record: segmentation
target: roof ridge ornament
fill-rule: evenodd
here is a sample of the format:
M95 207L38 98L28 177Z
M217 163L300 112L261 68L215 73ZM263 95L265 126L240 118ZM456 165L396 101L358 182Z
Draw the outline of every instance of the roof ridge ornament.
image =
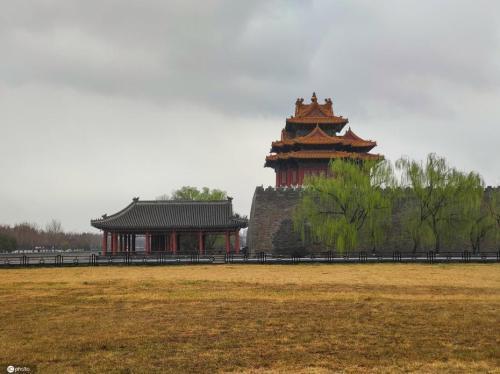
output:
M298 116L300 112L300 109L303 105L304 99L302 98L297 98L296 102L295 115L296 116Z
M138 202L139 201L139 197L133 197L132 201L133 199L133 202Z
M311 102L316 103L317 101L317 97L315 92L314 91L311 98Z

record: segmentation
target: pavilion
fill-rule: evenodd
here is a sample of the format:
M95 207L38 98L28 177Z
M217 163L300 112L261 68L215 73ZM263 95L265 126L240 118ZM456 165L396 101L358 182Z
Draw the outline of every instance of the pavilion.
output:
M135 197L131 204L115 214L109 216L105 214L99 219L91 220L91 225L103 231L102 244L102 255L108 254L135 253L139 236L144 243L143 249L145 253L160 252L176 255L180 248L179 244L181 235L196 235L198 240L197 250L200 255L206 254L205 241L207 235L221 234L225 235L225 250L227 254L232 252L238 254L240 249L239 233L240 229L246 227L248 223L247 219L238 217L233 214L232 199L212 201L188 201L166 200L142 201ZM234 248L231 248L231 239L234 235Z

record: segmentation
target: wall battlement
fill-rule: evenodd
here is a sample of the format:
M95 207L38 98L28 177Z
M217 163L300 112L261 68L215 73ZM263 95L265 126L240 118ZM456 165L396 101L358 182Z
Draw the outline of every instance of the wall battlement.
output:
M262 251L270 253L288 253L303 249L303 245L298 234L293 232L293 212L300 199L301 187L290 187L280 188L258 186L255 190L252 202L247 240L250 253L254 254Z

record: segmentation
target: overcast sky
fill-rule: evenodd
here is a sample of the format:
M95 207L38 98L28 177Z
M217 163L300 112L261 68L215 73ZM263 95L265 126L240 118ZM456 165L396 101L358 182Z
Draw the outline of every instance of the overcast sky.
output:
M331 96L336 113L349 118L351 128L362 137L378 141L375 151L394 161L403 154L422 160L428 152L438 152L459 169L480 171L487 184L500 184L500 1L399 1L206 1L4 0L0 2L0 223L7 224L29 221L43 226L53 218L60 219L65 230L90 231L89 219L124 208L134 196L149 200L187 184L225 189L234 199L235 210L248 215L255 186L275 184L273 170L262 168L272 140L278 139L286 117L293 114L296 97L308 99L315 90L321 100Z

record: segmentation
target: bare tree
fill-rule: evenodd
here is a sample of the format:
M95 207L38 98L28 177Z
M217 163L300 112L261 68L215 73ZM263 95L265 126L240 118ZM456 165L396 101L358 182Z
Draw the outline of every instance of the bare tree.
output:
M46 226L45 231L50 234L59 234L63 232L62 225L60 221L56 219L52 219Z

